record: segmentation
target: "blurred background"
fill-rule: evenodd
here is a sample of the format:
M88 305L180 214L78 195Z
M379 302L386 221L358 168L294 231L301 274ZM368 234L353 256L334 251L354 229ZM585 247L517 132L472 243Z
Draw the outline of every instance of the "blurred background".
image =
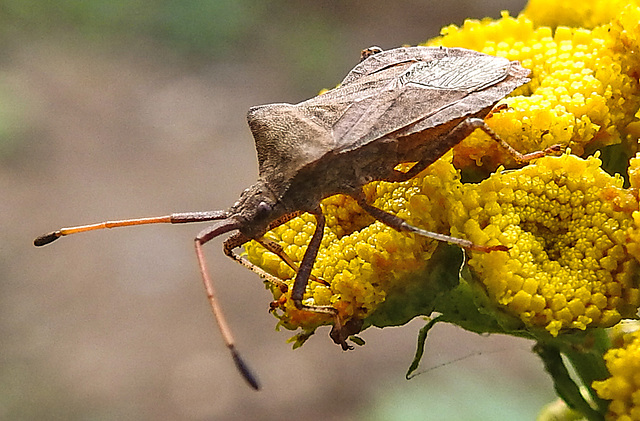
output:
M427 372L410 381L404 380L422 321L416 320L401 328L370 329L362 334L368 344L351 352L341 352L322 329L298 351L286 343L292 332L274 332L276 321L267 311L270 297L257 277L222 255L220 240L207 245L208 260L241 351L260 376L264 390L252 392L236 372L213 321L198 274L192 241L202 226L152 226L89 233L67 238L39 250L32 246L33 237L60 227L112 219L226 208L257 178L255 151L245 118L249 106L273 102L299 102L337 84L358 61L360 49L376 44L386 49L405 44L416 44L437 35L442 26L468 18L498 17L502 9L517 15L525 1L291 1L223 0L183 1L103 0L13 1L0 1L0 248L0 419L5 420L327 420L530 420L555 395L541 364L530 351L531 342L498 336L484 337L440 325L431 332L423 365Z

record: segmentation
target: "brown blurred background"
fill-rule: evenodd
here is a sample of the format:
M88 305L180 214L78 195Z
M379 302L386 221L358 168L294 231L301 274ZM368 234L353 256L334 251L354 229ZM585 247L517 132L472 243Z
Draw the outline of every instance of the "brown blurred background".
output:
M274 332L275 320L267 311L270 297L256 276L223 257L219 240L207 246L209 262L241 351L260 376L264 389L257 393L249 389L237 373L215 327L197 271L191 240L203 226L154 226L89 233L67 238L39 250L32 246L33 237L59 227L127 217L162 215L174 211L224 209L256 178L256 157L244 114L250 106L272 102L298 102L338 83L359 58L360 49L373 45L386 48L423 42L449 23L461 24L465 18L499 17L500 9L518 14L524 1L307 1L207 0L195 2L166 1L62 0L55 2L18 2L0 0L0 189L1 247L0 266L0 419L5 420L402 420L530 420L553 395L552 386L527 342L498 336L483 337L444 325L433 329L422 365L430 371L408 382L404 378L422 321L415 321L401 328L371 329L362 334L368 344L347 354L331 343L325 328L295 352L286 341L291 332Z

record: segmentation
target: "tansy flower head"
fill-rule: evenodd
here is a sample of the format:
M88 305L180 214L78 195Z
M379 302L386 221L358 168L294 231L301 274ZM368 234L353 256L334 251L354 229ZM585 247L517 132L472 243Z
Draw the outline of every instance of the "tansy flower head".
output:
M634 145L638 135L637 114L640 104L637 76L640 70L637 54L639 8L630 6L618 10L621 19L593 29L537 26L525 13L514 19L504 12L501 20L467 20L462 27L450 26L442 30L442 37L430 41L426 45L442 45L448 47L464 47L519 61L532 71L532 81L520 89L521 95L513 95L503 102L508 107L486 120L490 126L512 145L520 145L523 150L533 150L559 143L571 147L574 154L583 155L605 146L623 142ZM456 165L460 167L482 162L494 169L499 165L509 161L508 155L478 130L456 148Z
M542 326L555 337L561 329L584 329L590 326L609 327L624 317L634 317L640 301L640 273L637 260L627 252L628 232L633 224L632 213L638 209L637 196L622 188L623 178L610 176L600 168L600 161L592 156L586 160L566 154L560 157L546 157L519 170L496 173L480 184L465 184L452 198L452 234L482 243L496 240L510 248L507 253L472 253L468 263L477 279L483 283L491 299L519 318L529 327Z
M615 420L630 421L640 419L640 331L624 334L622 345L611 349L604 356L607 368L611 376L607 380L593 382L592 386L596 391L599 397L611 401L609 405L606 420L611 421Z
M579 27L587 28L591 29L597 26L605 25L616 19L622 11L629 5L638 5L638 1L620 0L610 0L606 1L598 0L587 0L580 3L580 7L576 7L576 3L570 0L557 0L550 2L543 0L530 0L522 13L533 21L538 26L547 26L553 28L560 26Z

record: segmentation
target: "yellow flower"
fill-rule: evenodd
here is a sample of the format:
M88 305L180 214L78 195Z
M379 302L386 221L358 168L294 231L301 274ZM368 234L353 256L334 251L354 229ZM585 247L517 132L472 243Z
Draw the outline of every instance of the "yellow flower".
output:
M640 261L640 211L634 211L632 215L633 222L627 233L629 238L627 246L628 253L635 257L636 260ZM629 175L631 188L638 192L640 189L640 157L632 158L630 162Z
M630 421L640 419L640 330L624 335L622 346L610 349L604 356L607 368L611 376L607 380L593 382L592 386L596 391L599 397L610 401L606 420Z
M415 178L404 183L375 182L364 187L369 202L425 229L469 239L479 245L508 245L509 252L471 253L461 278L468 282L473 303L483 302L482 314L495 318L483 327L487 331L528 329L531 333L555 336L565 331L610 326L625 317L635 317L640 300L638 262L640 258L640 215L637 192L640 187L640 154L627 167L628 157L637 151L640 132L640 57L640 7L635 3L616 1L609 5L593 0L584 7L592 12L571 14L563 1L551 5L533 0L524 13L515 18L504 13L500 20L467 20L462 27L449 26L426 45L469 48L519 61L532 71L532 81L502 101L485 121L504 139L523 153L560 143L574 154L543 158L516 171L504 171L500 166L512 166L511 157L479 130ZM326 282L310 282L305 295L305 303L336 307L343 319L358 318L375 325L402 324L413 316L454 309L447 319L466 323L455 285L439 284L434 272L441 259L453 256L444 252L432 259L438 244L420 237L393 230L364 213L351 198L339 195L325 199L321 205L327 220L323 241L312 274ZM294 261L300 262L314 229L314 218L305 214L266 234L281 244ZM302 328L304 338L321 325L334 322L325 315L299 310L277 289L273 289L282 326L291 329ZM294 272L255 242L245 246L249 259L292 286ZM609 175L603 168L629 174L630 188L624 188L623 177ZM448 267L456 278L459 267Z
M640 8L630 6L620 12L620 20L593 29L558 27L554 31L549 27L535 25L525 13L514 19L504 12L501 20L467 20L461 28L452 25L442 29L442 37L429 41L427 45L442 45L448 47L465 47L486 53L520 61L523 66L532 70L532 81L519 90L522 95L515 95L503 101L509 108L493 115L486 122L509 143L518 146L523 150L536 150L559 143L570 147L576 155L623 141L635 144L638 134L637 115L640 105L637 76L640 71L640 64L637 54L639 31ZM509 161L509 156L484 134L477 131L456 148L456 165L460 167L482 162L494 169L501 164Z
M623 9L630 4L638 5L638 1L622 0L587 0L580 2L580 7L576 7L576 2L569 0L555 0L553 3L545 0L530 0L523 12L528 18L535 22L536 26L548 26L554 28L561 25L578 27L591 28L609 23L616 18Z
M505 253L472 253L468 263L477 278L483 283L490 298L530 327L543 326L555 337L561 329L584 329L591 326L608 327L627 317L634 317L640 301L638 261L626 251L628 232L633 226L632 213L638 209L637 197L622 187L622 176L612 177L600 168L600 160L594 157L585 160L565 153L562 157L547 157L516 171L497 172L479 184L465 184L458 194L450 196L452 213L452 234L481 244L497 240L511 249Z

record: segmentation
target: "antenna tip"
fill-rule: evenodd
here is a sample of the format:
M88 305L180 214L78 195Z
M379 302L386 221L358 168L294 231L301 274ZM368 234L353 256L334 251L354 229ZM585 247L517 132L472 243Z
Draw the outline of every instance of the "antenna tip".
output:
M60 231L56 231L37 237L34 241L34 245L37 247L43 246L52 242L59 238L60 238L61 234Z
M260 390L260 385L256 376L240 356L235 347L230 347L230 349L235 365L249 385L255 390Z

